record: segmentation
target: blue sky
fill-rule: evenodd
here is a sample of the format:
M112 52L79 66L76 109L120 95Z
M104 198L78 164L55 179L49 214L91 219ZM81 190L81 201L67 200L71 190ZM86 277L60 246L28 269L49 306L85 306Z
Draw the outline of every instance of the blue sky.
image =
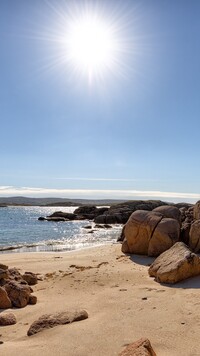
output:
M197 201L200 197L199 132L200 94L200 46L199 42L200 26L200 2L196 0L150 0L136 1L132 0L104 1L0 0L0 116L1 120L0 149L0 196L18 195L35 196L58 196L65 197L141 199L158 198L170 201ZM83 71L76 70L72 63L65 58L61 39L65 38L68 22L79 19L80 14L84 18L86 9L114 27L118 50L113 54L115 63L101 73L91 82Z

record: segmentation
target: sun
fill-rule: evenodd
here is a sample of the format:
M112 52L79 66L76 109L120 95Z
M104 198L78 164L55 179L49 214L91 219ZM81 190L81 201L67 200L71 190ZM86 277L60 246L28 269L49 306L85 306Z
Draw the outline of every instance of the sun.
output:
M75 19L69 22L66 34L66 53L67 59L71 66L77 71L87 75L90 81L99 76L103 75L104 72L108 70L112 70L115 64L116 53L118 46L118 42L115 36L115 29L111 25L95 14L90 13Z

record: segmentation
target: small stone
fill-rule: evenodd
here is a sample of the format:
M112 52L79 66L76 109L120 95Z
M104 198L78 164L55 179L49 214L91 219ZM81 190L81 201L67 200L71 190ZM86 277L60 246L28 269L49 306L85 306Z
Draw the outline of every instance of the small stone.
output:
M0 345L4 343L3 341L0 341Z
M37 297L33 295L30 295L28 304L33 305L35 305L37 302Z
M29 285L33 285L37 284L38 280L37 275L31 272L25 272L23 276L22 277Z
M12 313L4 313L0 314L0 325L2 326L13 325L17 323L16 316Z
M141 338L141 339L130 344L118 355L121 356L142 356L156 356L156 354L153 349L149 340L144 338Z
M142 297L142 300L147 300L147 297Z

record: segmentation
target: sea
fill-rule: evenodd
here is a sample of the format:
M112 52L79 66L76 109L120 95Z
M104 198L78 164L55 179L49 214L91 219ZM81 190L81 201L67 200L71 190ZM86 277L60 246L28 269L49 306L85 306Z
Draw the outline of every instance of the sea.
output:
M56 211L70 212L71 214L77 207L56 207L19 206L0 207L0 253L33 252L38 252L45 251L54 252L69 251L91 247L105 244L117 241L122 229L122 225L112 225L111 229L95 228L95 223L89 220L61 222L43 221L37 220L41 216L45 217ZM91 225L92 229L86 229L83 227Z

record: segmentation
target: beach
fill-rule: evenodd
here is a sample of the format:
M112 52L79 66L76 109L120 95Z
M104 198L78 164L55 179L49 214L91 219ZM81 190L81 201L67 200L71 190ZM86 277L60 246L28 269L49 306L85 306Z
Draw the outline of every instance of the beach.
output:
M120 244L110 244L81 250L68 252L10 253L1 255L0 262L16 268L21 272L30 271L38 274L40 280L33 288L33 293L38 299L37 305L29 305L24 308L8 310L5 312L12 311L16 315L17 321L16 325L0 327L0 340L4 341L0 346L0 353L5 356L26 355L39 355L96 356L104 355L109 356L119 355L126 345L144 337L149 339L157 355L166 356L196 356L200 354L199 347L200 329L199 294L200 282L198 276L172 286L161 285L148 275L148 265L154 260L149 257L134 255L126 255L122 253ZM32 336L26 336L30 324L44 314L54 313L61 311L70 311L84 309L88 314L88 319L66 325L60 325Z

